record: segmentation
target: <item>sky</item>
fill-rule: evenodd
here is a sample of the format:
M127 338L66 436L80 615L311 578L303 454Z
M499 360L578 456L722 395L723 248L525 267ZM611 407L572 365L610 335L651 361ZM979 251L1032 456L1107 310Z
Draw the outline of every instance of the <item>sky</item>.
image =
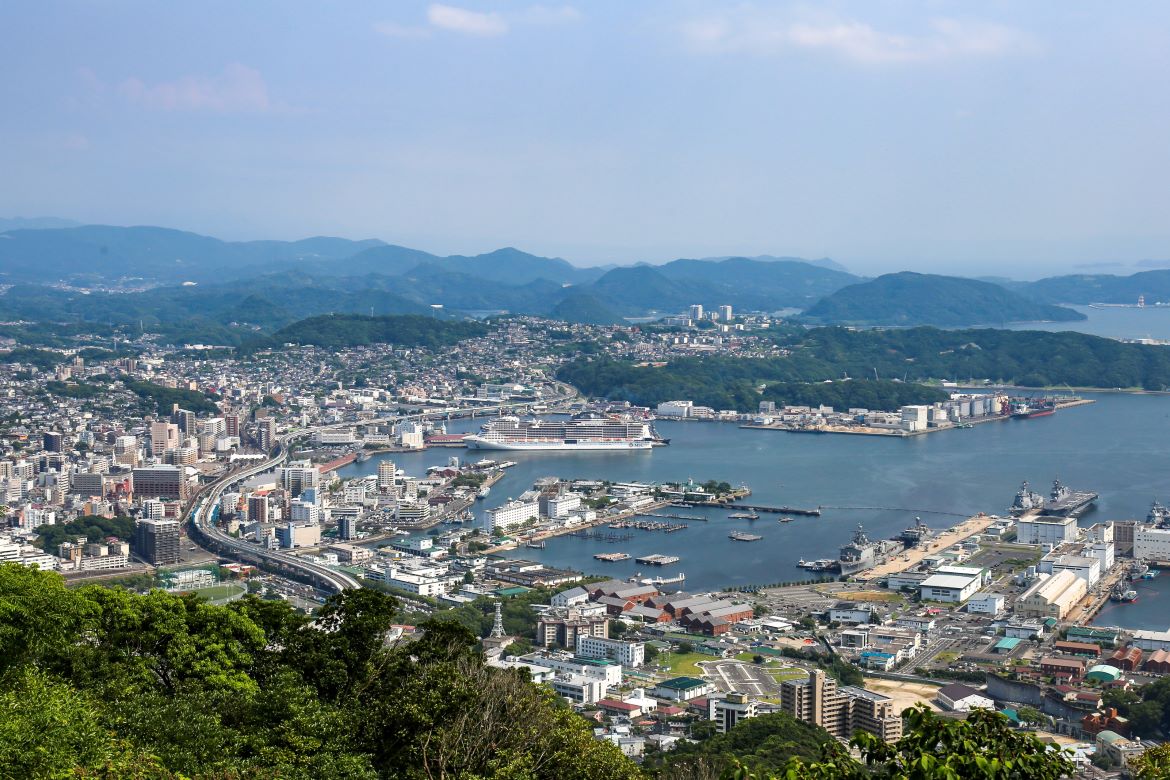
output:
M738 254L833 258L859 273L909 270L1031 278L1057 272L1127 272L1170 256L1170 9L1165 2L945 2L708 3L685 0L551 3L288 2L39 1L7 4L0 16L0 216L58 216L92 223L164 225L227 238L373 237L438 253L476 253L507 245L585 265Z

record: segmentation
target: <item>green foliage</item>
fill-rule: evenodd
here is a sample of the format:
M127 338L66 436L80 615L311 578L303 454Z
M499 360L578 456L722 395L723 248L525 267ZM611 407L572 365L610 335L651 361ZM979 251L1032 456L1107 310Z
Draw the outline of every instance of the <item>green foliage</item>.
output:
M755 412L761 400L770 400L782 405L825 405L844 410L849 408L896 409L905 404L943 401L949 396L941 390L911 383L865 380L830 382L822 381L841 374L834 369L799 358L747 359L724 357L681 358L663 367L643 367L611 360L579 361L564 366L557 373L558 378L576 386L586 394L650 406L668 400L687 399L712 408Z
M34 366L42 370L46 370L66 361L66 356L61 353L47 350L27 348L17 348L4 353L0 353L0 363L12 364L16 363Z
M811 321L847 324L854 323L901 326L913 325L964 326L1038 320L1069 321L1086 319L1084 315L1067 308L1036 302L996 284L972 279L900 271L846 287L825 297L804 313L803 317Z
M1149 684L1133 690L1106 690L1103 695L1104 706L1117 708L1118 713L1130 719L1131 733L1147 739L1165 739L1170 733L1170 678L1160 678Z
M135 529L135 519L125 516L110 518L91 515L86 515L64 524L46 525L40 526L37 530L36 544L46 551L54 551L62 542L74 540L78 537L84 537L91 542L103 540L110 536L127 541L132 540Z
M8 563L0 567L0 777L207 778L290 778L296 780L467 778L635 780L641 773L615 746L594 740L588 725L519 673L486 667L471 633L454 621L421 622L422 637L388 648L383 637L398 615L396 601L373 590L350 591L330 599L314 618L294 611L286 602L245 598L222 607L156 590L145 596L93 586L68 591L58 575Z
M101 396L107 392L105 388L85 383L69 383L53 380L44 383L45 390L54 395L78 399L87 399Z
M756 390L760 383L780 388L806 383L809 391L839 409L855 407L892 409L907 403L930 402L942 397L939 390L912 384L930 380L981 380L1034 387L1058 386L1161 389L1170 387L1170 351L1157 346L1125 343L1080 333L989 330L946 330L922 328L857 331L844 328L817 328L780 337L789 355L770 359L741 359L726 357L684 358L658 369L609 360L578 361L562 366L557 376L589 394L648 405L680 397L717 408L732 408L753 411L768 397L768 387L761 396ZM872 377L876 372L879 377L902 378L908 383L861 381L823 383L843 377ZM818 397L800 397L805 402L817 401Z
M656 771L658 777L668 780L696 777L717 777L737 765L766 777L785 768L794 757L807 761L819 760L834 740L825 730L796 720L786 713L775 713L741 721L727 734L716 734L700 742L683 743L668 753L655 755L648 760L647 766Z
M126 380L126 387L140 397L144 403L150 406L152 411L161 415L170 415L174 404L178 404L180 408L197 413L214 414L219 410L213 399L202 392L178 388L171 388L145 381Z
M336 348L359 346L381 343L405 346L435 348L452 345L462 340L485 335L489 329L480 323L467 321L449 321L416 315L373 317L358 315L325 315L305 319L282 328L273 335L272 340L277 344L287 342Z
M1057 748L1042 743L1034 734L1013 729L1004 715L984 710L973 711L965 721L941 718L924 707L915 707L902 713L908 730L896 743L886 743L865 732L856 733L851 743L862 755L861 764L838 748L820 762L810 763L795 758L779 778L791 780L961 780L967 778L985 778L989 780L1057 780L1071 774L1074 768L1072 761Z
M1164 743L1147 750L1141 755L1129 762L1128 767L1135 780L1161 780L1170 776L1170 743Z

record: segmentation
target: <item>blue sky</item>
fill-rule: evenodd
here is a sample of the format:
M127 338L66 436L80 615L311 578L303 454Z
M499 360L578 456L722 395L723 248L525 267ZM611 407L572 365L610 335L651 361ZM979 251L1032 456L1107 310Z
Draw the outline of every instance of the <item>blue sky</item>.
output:
M829 256L862 273L909 269L1026 278L1057 271L1130 271L1139 260L1170 260L1170 3L950 2L763 3L631 2L552 3L54 2L8 4L0 25L0 216L54 215L92 222L175 226L228 238L293 238L316 234L373 237L439 252L479 252L507 244L587 265L727 254Z

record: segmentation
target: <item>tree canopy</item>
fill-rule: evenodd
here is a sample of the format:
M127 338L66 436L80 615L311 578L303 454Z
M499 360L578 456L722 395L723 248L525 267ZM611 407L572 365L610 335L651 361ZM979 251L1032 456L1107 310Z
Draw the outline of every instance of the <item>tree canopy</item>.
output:
M7 563L0 570L0 777L274 778L468 778L633 780L641 772L612 745L594 740L588 724L523 675L486 666L471 633L453 621L422 623L421 638L389 647L383 641L399 607L393 598L365 589L334 596L313 618L296 612L284 602L246 598L223 607L157 590L145 595L90 586L68 591L58 575Z

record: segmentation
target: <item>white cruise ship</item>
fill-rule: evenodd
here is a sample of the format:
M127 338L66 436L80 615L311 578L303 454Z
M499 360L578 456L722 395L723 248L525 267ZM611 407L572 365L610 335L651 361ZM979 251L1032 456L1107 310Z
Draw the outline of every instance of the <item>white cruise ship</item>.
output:
M650 449L659 439L650 425L646 422L597 416L582 416L567 420L520 419L513 416L504 416L492 420L483 426L480 433L466 436L463 440L469 449L562 451L596 450L601 451L626 451Z

